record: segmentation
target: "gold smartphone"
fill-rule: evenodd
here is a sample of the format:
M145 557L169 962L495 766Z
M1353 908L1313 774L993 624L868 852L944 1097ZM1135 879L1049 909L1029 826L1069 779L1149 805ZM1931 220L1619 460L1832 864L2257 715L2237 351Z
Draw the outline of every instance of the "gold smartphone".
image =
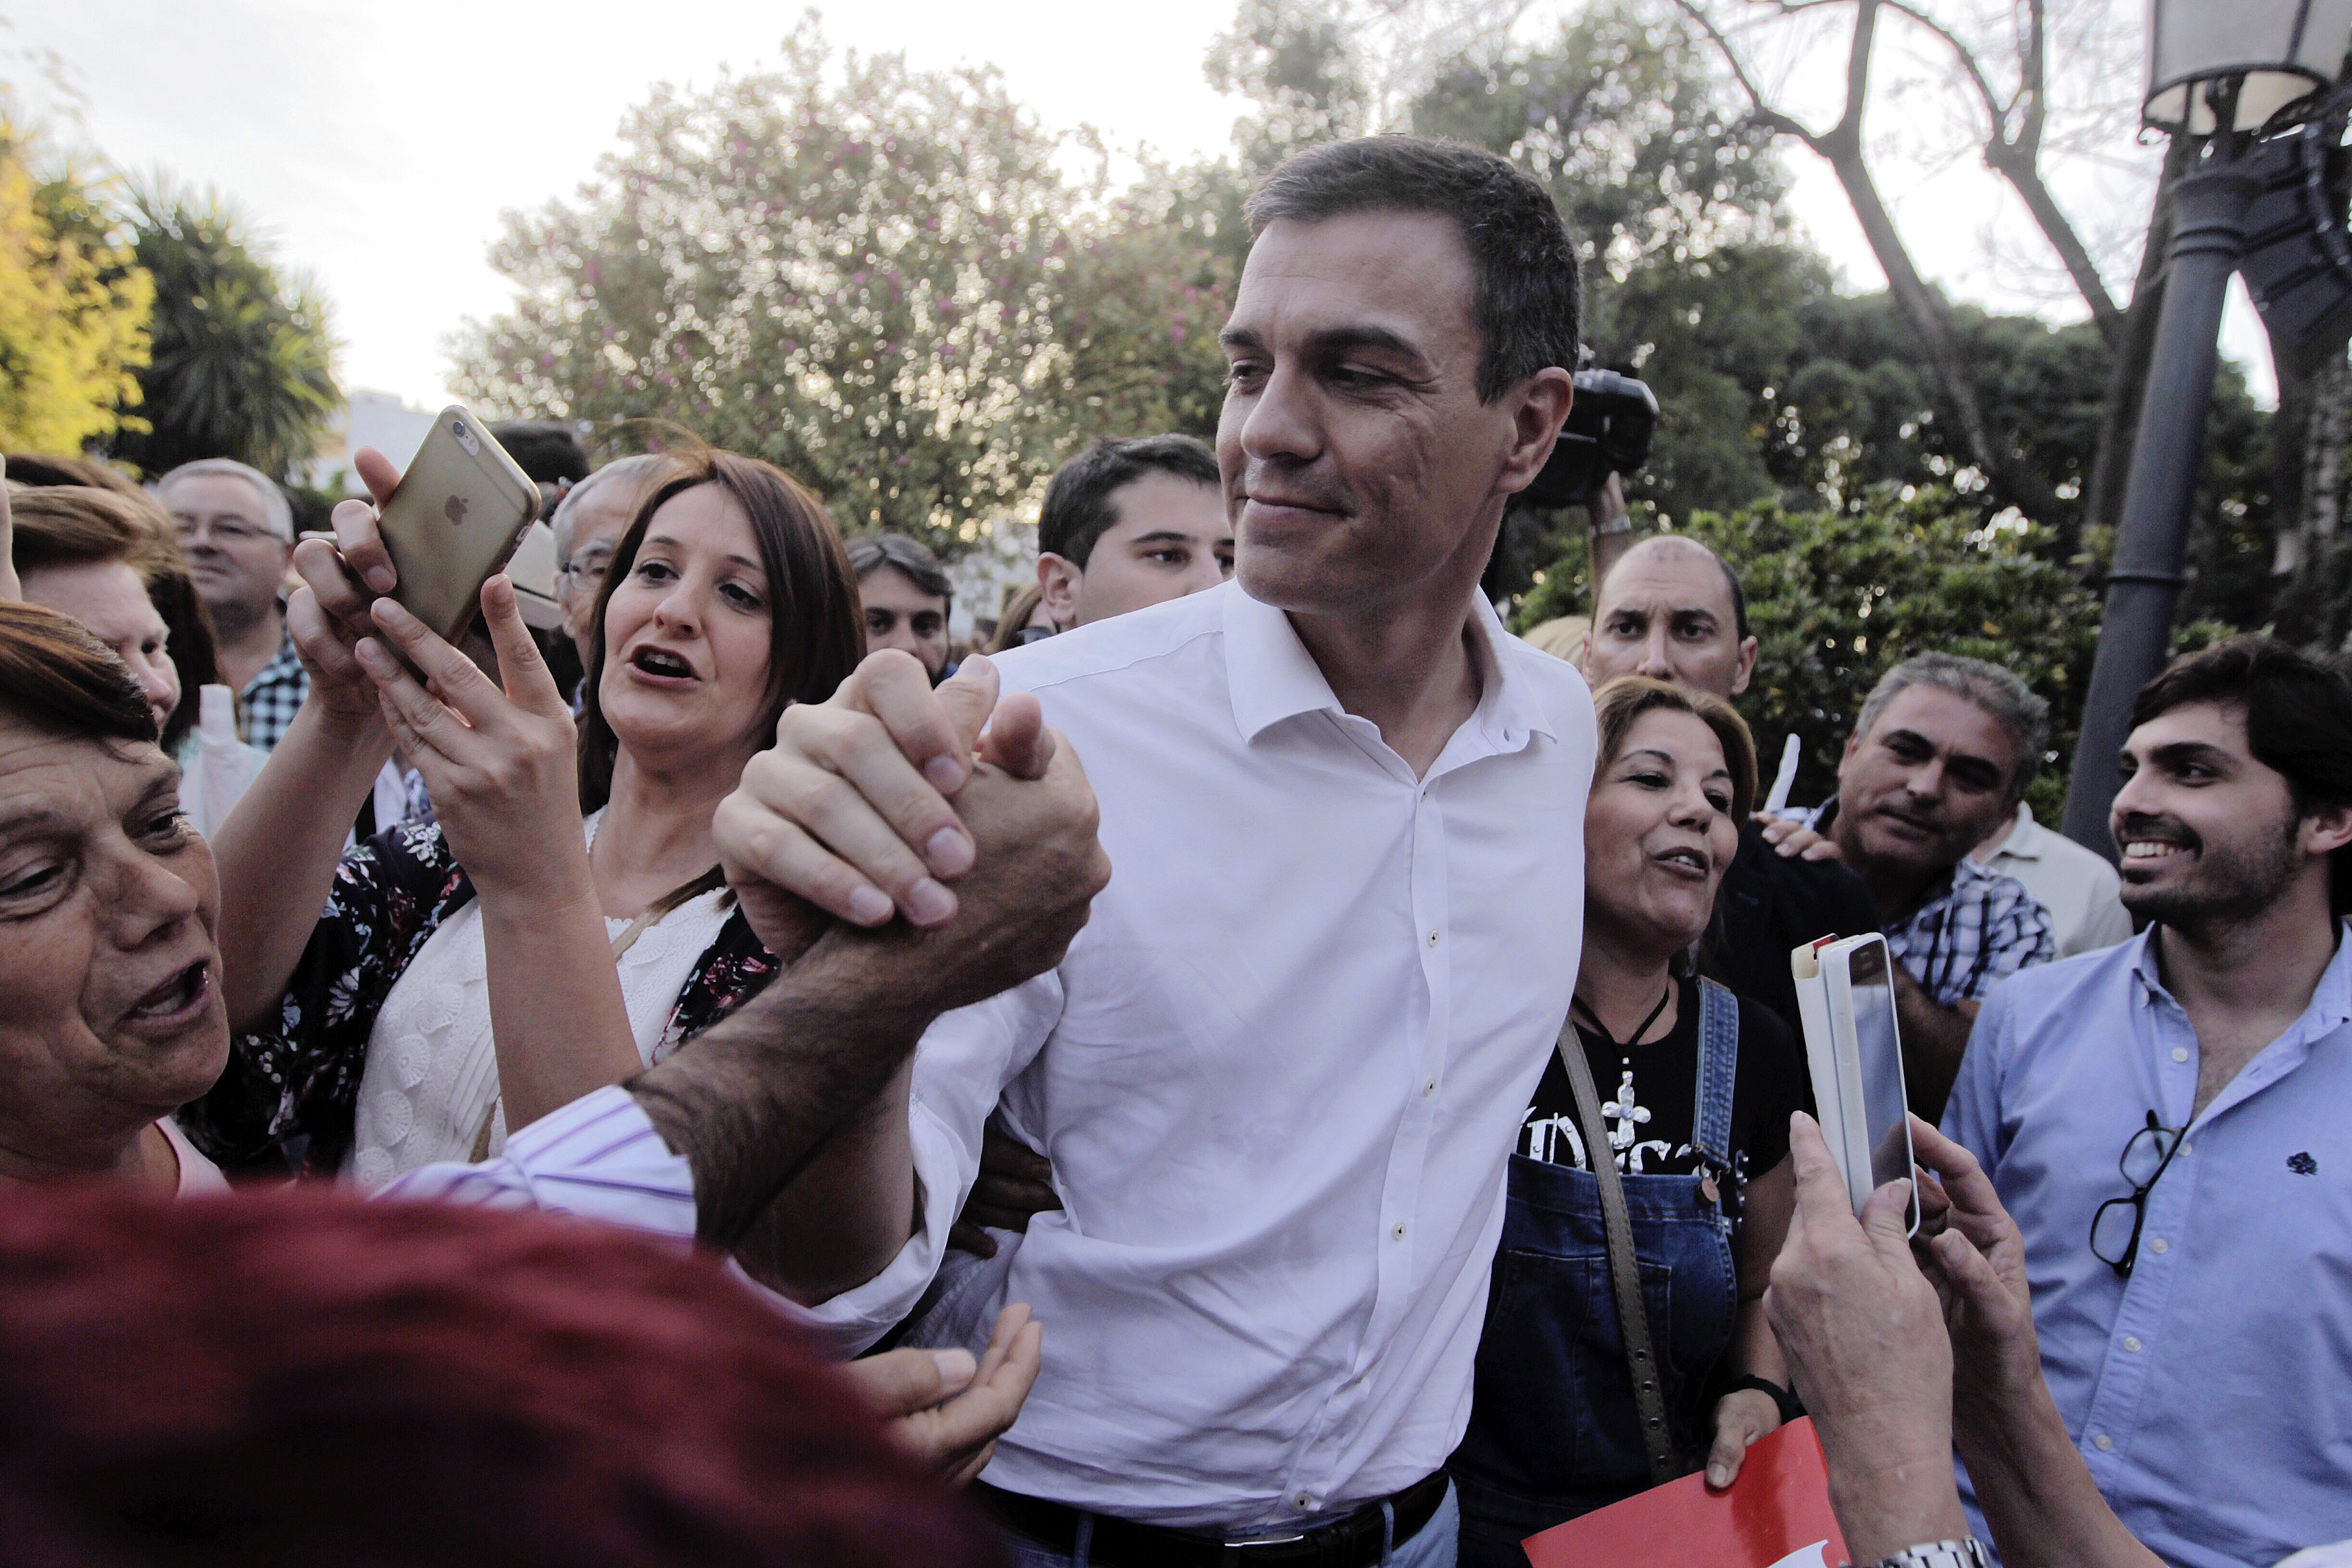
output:
M482 586L510 557L539 512L540 489L469 411L455 404L443 410L379 516L379 531L398 578L392 596L444 638L456 644L478 612Z

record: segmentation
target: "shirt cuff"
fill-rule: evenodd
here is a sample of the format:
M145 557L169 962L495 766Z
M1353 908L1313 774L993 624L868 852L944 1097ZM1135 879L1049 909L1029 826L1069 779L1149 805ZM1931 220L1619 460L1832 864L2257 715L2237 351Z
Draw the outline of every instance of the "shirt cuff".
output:
M798 1314L831 1353L844 1359L859 1354L912 1313L940 1269L950 1233L977 1171L977 1160L942 1121L917 1099L910 1104L909 1138L919 1191L919 1227L887 1266L872 1279Z
M687 1161L671 1151L629 1091L615 1085L596 1091L541 1119L509 1137L500 1158L479 1165L435 1164L411 1172L388 1185L381 1195L387 1199L422 1199L499 1208L535 1208L689 1241L697 1231L692 1174Z

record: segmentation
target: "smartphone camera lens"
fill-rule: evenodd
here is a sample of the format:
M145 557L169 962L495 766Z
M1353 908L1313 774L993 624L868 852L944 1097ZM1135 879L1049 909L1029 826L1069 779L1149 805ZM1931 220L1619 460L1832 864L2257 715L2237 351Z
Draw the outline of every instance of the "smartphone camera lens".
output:
M470 456L478 456L480 448L477 438L462 419L451 421L450 430L465 451Z

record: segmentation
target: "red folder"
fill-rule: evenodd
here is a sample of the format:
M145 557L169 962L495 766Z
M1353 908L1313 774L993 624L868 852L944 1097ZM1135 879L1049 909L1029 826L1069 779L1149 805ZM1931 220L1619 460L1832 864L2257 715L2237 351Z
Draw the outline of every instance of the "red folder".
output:
M1825 1458L1811 1420L1803 1418L1777 1429L1749 1449L1736 1484L1719 1494L1708 1491L1702 1474L1693 1474L1530 1537L1522 1544L1534 1568L1838 1568L1846 1562L1845 1549L1829 1502Z

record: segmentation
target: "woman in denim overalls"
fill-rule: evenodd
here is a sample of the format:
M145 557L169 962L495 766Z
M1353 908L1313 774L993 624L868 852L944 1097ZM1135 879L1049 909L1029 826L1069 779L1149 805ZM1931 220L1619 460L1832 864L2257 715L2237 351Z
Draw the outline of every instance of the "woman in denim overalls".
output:
M1761 1294L1794 1201L1785 1153L1789 1114L1801 1104L1802 1065L1784 1024L1687 971L1755 791L1755 754L1743 722L1719 700L1629 677L1597 694L1601 751L1588 813L1585 946L1568 1048L1587 1050L1623 1189L1678 1472L1706 1467L1715 1485L1735 1475L1747 1446L1780 1424L1788 1376L1761 1311ZM1653 1485L1612 1286L1600 1193L1560 1064L1551 1065L1509 1171L1506 1219L1478 1358L1470 1426L1451 1462L1464 1516L1461 1564L1525 1564L1521 1539ZM1670 1043L1696 1056L1686 1104L1674 1095L1685 1069L1655 1055ZM1647 1069L1649 1107L1634 1092L1636 1063Z

